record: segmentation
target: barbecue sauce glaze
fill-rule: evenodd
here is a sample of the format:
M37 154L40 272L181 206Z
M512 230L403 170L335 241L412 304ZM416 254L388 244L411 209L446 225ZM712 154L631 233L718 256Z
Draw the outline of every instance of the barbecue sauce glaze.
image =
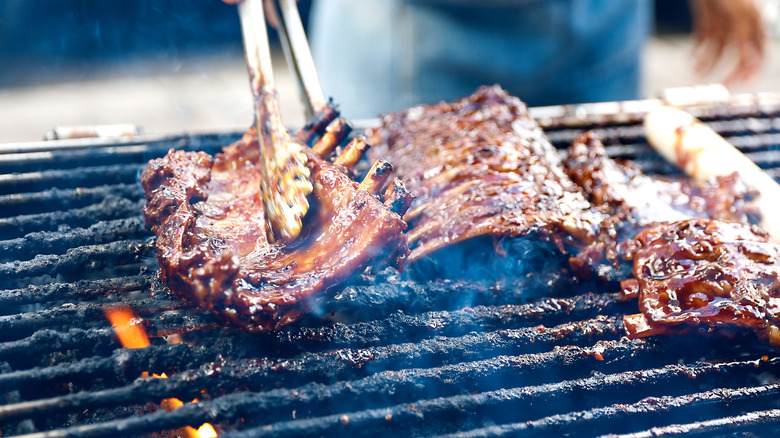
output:
M759 227L706 219L692 219L659 225L641 232L636 239L636 246L632 253L634 279L623 281L622 286L628 296L638 295L641 314L625 316L624 322L630 337L642 337L657 334L680 334L687 328L701 325L716 329L735 328L753 331L760 338L768 341L777 349L780 345L780 246L770 242L768 234Z
M250 331L277 329L296 320L329 291L371 265L379 267L390 265L403 268L408 251L404 234L406 223L373 195L361 189L337 167L308 150L307 162L314 187L311 207L300 236L289 244L267 242L260 192L257 133L251 128L239 141L227 147L214 158L202 152L170 151L165 157L151 161L140 176L148 202L144 210L145 223L157 234L158 258L163 280L174 293L218 314Z
M409 260L415 262L427 256L449 256L452 245L479 237L492 238L496 242L504 238L514 238L531 235L540 241L551 241L562 250L567 246L579 247L592 240L604 215L592 210L580 189L565 175L556 151L520 100L497 86L481 88L471 95L454 101L414 107L402 112L382 116L382 127L373 133L371 142L375 145L369 152L372 159L383 157L394 164L399 176L415 198L405 217L410 226L408 237L411 252Z

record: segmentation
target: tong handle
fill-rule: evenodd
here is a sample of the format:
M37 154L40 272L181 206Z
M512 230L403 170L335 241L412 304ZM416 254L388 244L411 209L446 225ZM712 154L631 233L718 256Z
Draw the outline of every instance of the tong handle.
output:
M297 0L272 0L281 12L279 16L278 32L285 56L295 76L304 105L307 120L311 120L317 112L323 109L327 103L317 74L310 48L297 5Z
M253 95L258 96L264 88L274 90L274 84L270 45L265 25L265 14L263 8L262 0L244 0L238 4L239 15L241 24L242 35L250 77Z
M261 176L260 185L269 241L273 243L277 241L289 242L296 238L301 230L303 217L309 209L307 197L313 190L309 170L306 166L307 158L300 145L293 141L283 125L273 78L273 71L264 10L263 0L244 0L238 5L243 39L250 78L250 85L254 101L255 122L260 150L259 164Z

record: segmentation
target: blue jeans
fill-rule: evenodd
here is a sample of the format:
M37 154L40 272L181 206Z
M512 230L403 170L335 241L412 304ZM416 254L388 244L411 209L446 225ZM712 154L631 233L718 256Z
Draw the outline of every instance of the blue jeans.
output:
M368 118L421 103L433 103L468 95L481 85L497 83L532 106L631 99L640 97L642 48L650 32L651 0L315 0L312 11L310 33L315 60L326 95L333 96L348 118Z

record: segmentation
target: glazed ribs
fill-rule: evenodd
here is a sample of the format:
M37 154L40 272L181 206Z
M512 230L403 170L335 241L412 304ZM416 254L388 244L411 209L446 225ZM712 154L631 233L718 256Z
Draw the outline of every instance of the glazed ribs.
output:
M581 191L564 172L556 152L534 120L530 117L524 104L497 86L481 88L473 95L448 103L414 107L403 112L386 115L382 119L382 127L372 134L374 147L370 153L374 158L381 157L393 163L399 176L415 198L405 218L409 224L408 239L411 250L410 261L415 262L429 258L452 258L453 245L471 240L488 240L489 252L501 254L505 240L531 235L538 240L551 242L561 250L584 245L592 239L605 215L593 210ZM485 262L472 257L470 264Z
M768 234L759 227L704 219L691 219L656 226L641 232L636 239L637 244L632 253L634 278L623 282L623 289L628 297L638 297L641 314L625 316L624 321L629 336L641 337L659 334L679 334L696 327L720 330L750 330L761 339L768 340L776 349L780 347L780 246L770 242Z
M635 243L633 239L639 232L658 224L694 218L706 218L746 224L756 223L759 214L755 201L758 193L747 185L736 173L702 182L679 176L651 176L646 174L633 162L625 160L614 160L608 157L604 145L598 137L590 131L577 136L567 151L567 157L564 161L566 172L583 190L591 203L610 216L603 222L597 239L570 260L573 270L581 276L587 276L594 271L604 279L618 280L629 275L630 265L622 264L630 261L628 254Z
M269 243L266 237L259 183L257 134L251 128L243 138L213 158L204 153L174 152L151 162L141 177L149 204L143 209L147 225L157 234L162 277L174 293L250 330L273 330L294 321L335 288L370 266L379 269L388 264L402 269L408 259L427 277L456 277L473 268L480 276L521 274L540 278L545 287L567 285L595 275L603 280L624 280L632 274L636 277L622 284L640 299L642 313L625 319L632 337L662 332L674 325L713 324L746 327L780 346L780 331L775 324L777 293L777 247L767 242L764 232L747 224L756 221L755 193L734 174L702 183L683 178L647 176L632 162L612 160L595 134L585 132L574 141L563 163L521 101L498 87L483 87L472 95L449 103L421 106L382 117L382 127L373 132L372 158L379 158L359 185L348 177L368 145L358 138L342 149L336 146L346 134L346 125L329 112L296 134L298 140L311 143L310 137L322 136L306 154L313 184L312 207L297 241ZM549 259L564 260L550 264L550 270L537 269ZM533 252L544 244L553 250L548 253ZM444 270L429 269L433 265L445 266Z
M584 133L575 140L567 152L566 169L571 178L580 185L594 205L605 210L611 217L604 222L598 239L570 260L572 268L581 276L595 270L603 279L620 280L626 298L638 298L640 313L624 317L624 324L629 337L644 337L658 334L679 335L697 327L724 332L750 331L780 348L780 329L778 325L780 314L780 247L770 242L766 231L749 224L758 222L759 213L756 204L757 192L746 185L736 173L702 182L682 177L648 176L633 162L610 160L601 141L591 133Z
M310 199L312 204L299 237L288 244L268 242L260 192L259 149L256 130L250 129L241 139L213 157L205 153L171 151L163 158L152 160L143 172L141 178L148 203L143 211L146 224L157 235L158 257L163 280L174 293L250 331L277 329L296 320L337 286L371 266L393 265L402 270L408 251L404 231L407 227L401 216L409 204L408 194L401 183L393 180L384 194L384 204L380 199L391 169L387 163L379 163L360 186L346 175L344 166L353 166L365 148L361 140L354 140L333 164L309 149L305 150L314 190ZM333 142L324 135L317 148L331 150L322 141Z

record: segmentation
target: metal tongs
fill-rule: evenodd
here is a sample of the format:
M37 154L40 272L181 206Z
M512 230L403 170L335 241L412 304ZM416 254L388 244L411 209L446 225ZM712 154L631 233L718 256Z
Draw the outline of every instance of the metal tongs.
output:
M277 14L277 29L286 59L294 74L302 97L307 120L311 120L327 105L316 70L313 59L297 5L297 0L275 0L270 3L278 4L281 14Z
M238 6L246 57L250 79L250 85L254 100L255 122L260 150L261 190L269 241L273 242L278 241L287 242L296 238L301 230L303 217L309 209L308 195L313 191L309 169L306 165L307 157L300 142L289 134L283 124L273 77L270 48L268 38L263 0L244 0ZM318 98L325 102L320 90ZM293 0L292 6L298 9ZM300 32L304 32L301 24ZM317 81L316 89L320 89Z

